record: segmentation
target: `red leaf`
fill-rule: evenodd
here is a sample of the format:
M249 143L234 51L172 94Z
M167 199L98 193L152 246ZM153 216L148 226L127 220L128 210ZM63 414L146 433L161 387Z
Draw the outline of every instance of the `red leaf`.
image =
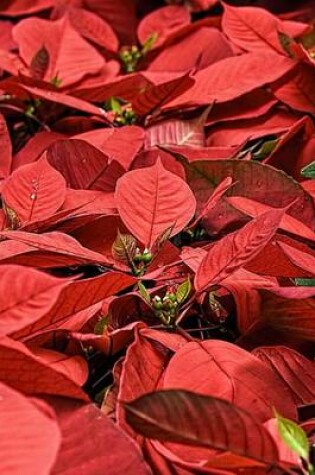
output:
M151 71L188 72L192 70L201 70L209 66L233 55L231 46L224 35L217 28L210 28L201 25L197 28L177 41L172 41L176 33L168 38L169 40L157 57L151 61L148 69Z
M177 351L170 361L166 369L163 381L163 389L184 389L224 399L252 413L262 422L272 417L274 407L282 414L287 417L295 418L295 407L292 403L291 398L287 396L284 388L277 378L273 371L251 354L232 344L222 341L209 340L201 342L190 342Z
M150 248L161 233L165 231L168 227L174 226L170 235L174 235L181 231L194 215L196 205L194 196L185 182L180 178L166 170L159 159L154 166L147 168L127 172L123 177L118 180L116 188L115 197L120 216L129 231L147 247Z
M204 206L215 188L225 177L231 177L234 183L233 187L226 192L226 196L239 196L249 198L272 207L285 208L299 198L288 210L287 214L302 222L312 230L315 225L315 212L313 203L300 185L282 172L271 167L254 161L238 160L203 160L185 166L187 173L187 182L195 194L198 204L198 208ZM207 216L203 221L203 225L210 234L219 232L226 226L244 221L244 215L229 204L224 196L216 207ZM266 186L269 192L266 193Z
M135 3L131 0L125 0L122 2L114 2L111 0L84 0L84 7L89 10L90 10L106 21L111 25L112 25L122 44L130 44L135 43L136 37L136 27L137 21Z
M175 79L145 88L143 92L141 92L131 101L133 109L138 115L143 116L153 112L157 109L161 108L165 102L168 102L191 88L195 81L190 76L186 74Z
M78 243L75 239L60 232L55 232L38 235L21 231L1 231L1 237L9 239L30 246L29 250L31 251L38 250L53 254L59 254L66 257L69 265L77 263L86 263L90 262L97 263L110 264L106 258L102 255L85 248Z
M76 139L85 140L95 147L100 149L103 153L115 160L126 170L128 170L133 160L142 147L143 145L145 134L143 129L137 126L125 126L120 128L105 128L93 130L79 135L75 137Z
M19 53L23 60L30 66L35 52L40 50L44 44L49 56L49 64L46 72L44 78L47 82L51 82L57 77L61 82L62 87L72 84L80 80L87 74L91 74L99 72L104 65L104 61L100 54L80 36L77 32L71 25L68 19L64 17L60 20L54 22L36 18L23 19L19 24L14 27L13 36L19 47Z
M52 7L54 4L54 0L14 0L7 2L2 6L1 10L1 14L10 17L12 17L29 14L33 14Z
M292 349L281 346L275 346L271 347L261 347L254 350L252 353L272 369L286 387L296 405L308 404L313 402L315 398L315 365L314 361L310 361Z
M132 285L136 282L136 278L128 275L116 272L111 272L97 277L70 283L67 287L63 289L59 298L40 319L20 331L15 333L14 337L19 339L35 335L43 331L53 330L58 328L62 325L75 314L93 305L98 302L114 295Z
M144 338L138 330L135 330L135 339L128 349L122 367L118 397L118 401L130 401L156 389L161 381L168 358L167 352L160 351L153 343ZM125 422L125 416L120 403L116 408L116 414L119 425L130 433L130 429Z
M116 161L109 161L109 157L98 149L85 141L76 139L59 140L51 144L47 151L47 159L66 179L68 186L75 189L90 189L104 191L114 191L115 187L116 181L122 174L124 170Z
M248 198L236 196L227 197L227 201L233 205L236 208L254 218L258 216L264 212L271 209L271 207ZM288 232L304 238L310 240L315 241L315 234L310 228L306 226L300 221L287 214L284 214L279 225L279 228Z
M29 86L19 83L15 82L10 77L9 79L0 83L0 87L7 92L15 94L19 96L22 95L26 95L26 98L39 98L49 102L50 103L55 103L82 111L86 113L93 114L97 116L102 116L104 119L105 115L104 110L86 101L52 89L45 89L35 86Z
M38 160L48 146L55 141L64 137L62 134L51 131L42 131L37 133L31 138L29 140L21 150L14 155L13 167L13 171L21 166L29 164L34 162Z
M273 327L280 330L283 330L287 333L308 341L315 341L315 321L314 317L315 311L315 304L313 298L307 298L299 300L295 300L274 295L268 292L263 292L262 299L261 318Z
M18 331L27 326L37 321L50 310L57 300L62 290L67 283L66 281L53 277L33 269L10 265L4 265L0 267L1 293L5 297L0 304L0 335L3 336Z
M20 475L23 473L44 474L49 473L55 461L61 441L60 431L55 417L51 411L41 402L40 406L21 394L5 385L0 382L0 395L1 399L0 412L0 451L1 455L0 470L1 474Z
M222 27L225 34L238 46L247 51L262 51L269 50L284 54L285 52L279 41L278 34L279 31L286 33L284 24L276 17L263 8L251 7L234 7L224 3L224 12L222 20Z
M26 346L7 337L0 338L0 357L1 361L0 368L0 379L5 383L20 391L30 394L49 394L75 398L83 400L89 399L77 384L65 370L64 365L56 366L52 362L38 356L31 351Z
M294 265L304 270L311 275L315 275L315 256L301 251L295 248L290 246L283 242L278 242L278 244L282 250Z
M211 248L203 260L197 271L195 279L195 287L199 292L205 290L206 288L217 284L241 267L254 258L270 240L277 230L285 211L282 209L276 209L265 212L247 224L240 230L223 238Z
M68 356L53 350L39 347L30 346L33 354L37 357L41 358L53 370L55 370L63 374L76 384L79 386L83 386L86 382L88 377L88 367L85 360L80 356Z
M145 463L139 449L136 444L93 404L83 405L68 399L59 399L52 402L57 414L62 435L62 442L56 462L51 472L52 475L73 475L78 472L87 475L95 475L104 473L150 475L151 471Z
M315 254L311 252L307 246L284 235L277 234L273 240L255 257L255 259L247 264L245 268L252 272L271 276L292 278L297 277L310 277L308 273L304 271L299 267L293 264L278 244L283 242L287 244L291 247L297 248L303 252L309 253L315 257Z
M118 49L119 45L118 39L109 23L95 14L82 8L77 8L71 5L66 11L68 17L72 26L84 37L94 43L115 53Z
M4 118L0 113L0 180L7 177L10 174L12 162L12 151L11 142L6 123Z
M308 65L300 64L292 73L289 78L274 85L272 88L276 98L290 107L299 111L306 112L313 114L315 113L315 94L313 86L315 78L315 69Z
M33 221L43 220L51 216L62 206L65 199L66 191L66 184L64 179L60 173L50 166L46 159L42 159L32 164L26 165L16 170L4 183L2 189L2 198L6 207L13 211L17 218L19 227ZM13 227L14 222L10 224Z
M138 27L137 33L139 40L142 45L152 36L157 37L153 44L153 48L162 44L168 36L190 23L190 16L189 11L186 7L173 5L160 8L145 16L140 23Z
M209 448L229 452L257 460L264 463L277 463L279 457L277 448L272 438L264 427L248 412L224 400L213 397L205 396L186 391L169 390L153 392L143 396L130 403L124 404L128 423L137 431L148 438Z
M169 108L182 107L185 105L207 105L216 102L225 102L237 98L246 93L263 86L274 82L282 77L292 69L295 65L294 61L276 54L264 52L265 53L250 53L239 56L224 59L196 73L194 77L195 83L193 87L176 98L168 102L164 108ZM265 68L260 68L263 63Z

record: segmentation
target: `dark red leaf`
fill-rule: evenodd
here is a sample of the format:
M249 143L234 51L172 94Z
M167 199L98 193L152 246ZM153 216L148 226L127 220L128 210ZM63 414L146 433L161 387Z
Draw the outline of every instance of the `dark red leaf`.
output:
M229 452L257 460L264 463L277 463L279 459L278 451L276 445L266 429L248 412L224 400L213 397L201 395L186 391L167 390L150 393L124 405L128 422L135 430L148 438L210 448Z
M12 151L10 137L7 128L6 122L4 117L0 113L0 180L7 177L10 174L12 162ZM0 66L1 68L1 63Z
M116 181L122 174L124 170L119 163L110 160L108 156L95 147L85 141L76 139L59 140L50 145L47 151L47 158L50 164L54 166L65 178L69 187L76 189L87 189L98 190L107 192L114 191L115 187Z

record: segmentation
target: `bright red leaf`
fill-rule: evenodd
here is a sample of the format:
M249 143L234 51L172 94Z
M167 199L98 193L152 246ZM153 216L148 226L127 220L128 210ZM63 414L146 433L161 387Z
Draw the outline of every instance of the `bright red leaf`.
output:
M118 180L115 195L116 203L121 217L128 230L147 247L150 248L161 233L172 227L171 235L174 235L181 231L194 215L195 209L195 199L191 191L187 185L183 180L166 170L159 159L154 166L129 172Z

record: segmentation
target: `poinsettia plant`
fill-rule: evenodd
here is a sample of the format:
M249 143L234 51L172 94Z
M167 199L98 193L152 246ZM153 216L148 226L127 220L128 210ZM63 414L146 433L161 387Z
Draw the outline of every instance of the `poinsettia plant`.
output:
M0 4L0 347L0 474L161 474L274 475L315 473L315 122L314 2L246 2L206 0L176 1L14 0Z

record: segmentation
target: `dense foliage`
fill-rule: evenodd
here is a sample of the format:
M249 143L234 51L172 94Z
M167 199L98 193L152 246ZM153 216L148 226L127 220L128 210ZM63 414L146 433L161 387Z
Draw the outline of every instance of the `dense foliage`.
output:
M15 0L0 2L0 379L0 474L7 475L190 474L246 475L313 474L315 435L315 143L315 2L292 2L292 11L283 11L286 2L267 2L274 10L208 0L175 1L97 0Z

